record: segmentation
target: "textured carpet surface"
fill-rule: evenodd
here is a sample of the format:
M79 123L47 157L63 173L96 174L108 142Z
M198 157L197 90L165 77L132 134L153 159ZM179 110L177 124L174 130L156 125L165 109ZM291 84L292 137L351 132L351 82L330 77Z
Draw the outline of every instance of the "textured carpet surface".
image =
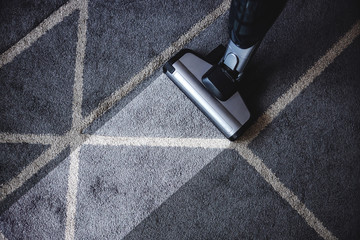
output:
M251 123L243 138L234 143L229 142L162 72L161 66L181 48L190 48L205 55L220 44L226 44L228 40L227 26L229 1L115 1L87 0L69 1L55 0L11 1L1 0L0 5L0 239L322 239L360 239L360 67L360 5L358 1L301 1L289 0L283 12L268 33L250 63L239 90L252 114Z

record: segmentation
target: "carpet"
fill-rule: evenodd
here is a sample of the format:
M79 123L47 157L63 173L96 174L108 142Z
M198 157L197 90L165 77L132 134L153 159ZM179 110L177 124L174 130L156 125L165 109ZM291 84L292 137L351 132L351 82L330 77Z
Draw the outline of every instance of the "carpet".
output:
M360 227L360 93L360 5L358 1L301 1L289 0L284 10L267 34L249 65L239 90L251 113L250 125L238 142L229 142L162 72L162 65L182 48L189 48L203 54L228 41L227 24L230 1L167 1L33 0L2 0L0 7L0 239L322 239L360 239Z

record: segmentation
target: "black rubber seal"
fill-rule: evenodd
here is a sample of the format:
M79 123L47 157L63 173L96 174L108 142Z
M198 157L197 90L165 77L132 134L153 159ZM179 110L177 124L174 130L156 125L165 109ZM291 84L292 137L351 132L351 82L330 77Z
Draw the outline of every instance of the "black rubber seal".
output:
M238 139L244 132L245 130L243 126L241 126L239 130L234 134L228 138L230 141L234 141Z
M230 141L234 141L238 139L249 127L253 124L254 120L252 117L252 115L250 112L250 119L244 123L245 124L241 126L241 128L230 137L228 138Z

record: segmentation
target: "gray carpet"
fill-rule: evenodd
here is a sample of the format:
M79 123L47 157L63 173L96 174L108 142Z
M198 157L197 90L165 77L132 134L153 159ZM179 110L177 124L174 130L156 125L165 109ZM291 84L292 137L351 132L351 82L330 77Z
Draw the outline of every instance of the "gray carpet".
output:
M229 1L102 1L98 0L60 1L11 1L1 0L0 8L0 239L322 239L360 239L360 111L360 5L358 1L301 1L289 0L283 12L268 33L250 63L239 90L252 114L249 128L238 142L230 143L220 133L162 72L161 67L176 52L186 47L205 55L219 44L226 44L228 40L227 27Z

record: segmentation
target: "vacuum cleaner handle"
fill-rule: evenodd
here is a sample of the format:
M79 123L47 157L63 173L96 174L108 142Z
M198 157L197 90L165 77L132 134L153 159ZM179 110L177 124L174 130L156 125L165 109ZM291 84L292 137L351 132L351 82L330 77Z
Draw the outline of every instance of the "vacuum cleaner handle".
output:
M233 0L231 4L229 20L229 26L230 38L239 48L246 49L252 46L261 41L264 36L276 19L280 14L285 5L287 0Z
M266 33L272 25L286 4L286 0L233 0L231 4L229 22L229 28L231 40L228 45L223 58L220 63L215 65L206 72L202 78L202 82L208 91L219 100L226 101L237 92L236 82L240 81L246 66Z

